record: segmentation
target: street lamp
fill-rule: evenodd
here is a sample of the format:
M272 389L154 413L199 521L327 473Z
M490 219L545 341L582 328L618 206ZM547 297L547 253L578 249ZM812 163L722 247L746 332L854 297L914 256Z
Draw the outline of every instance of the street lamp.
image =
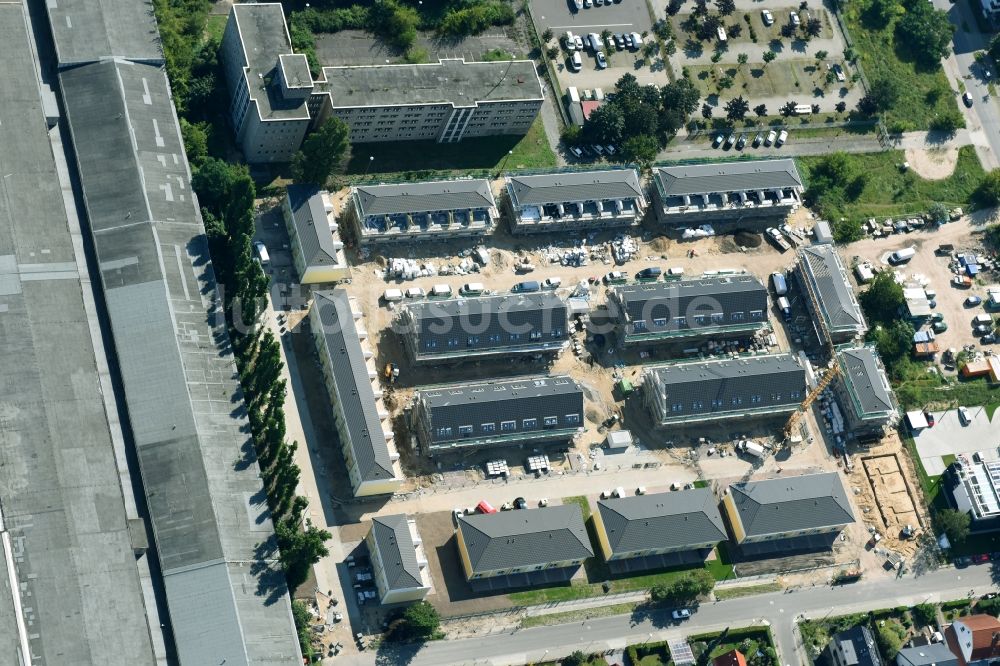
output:
M366 169L364 173L365 177L367 175L371 167L374 160L374 156L369 156L369 161L366 167Z
M501 174L504 169L508 159L512 156L513 151L509 150L506 156L505 156L497 173L497 177Z

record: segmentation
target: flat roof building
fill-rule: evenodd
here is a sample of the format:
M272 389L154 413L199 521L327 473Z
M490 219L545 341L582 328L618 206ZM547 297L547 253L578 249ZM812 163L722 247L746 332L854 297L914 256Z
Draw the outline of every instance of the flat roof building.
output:
M616 286L608 289L608 309L616 321L620 337L625 345L646 344L675 339L745 335L749 335L767 326L768 293L766 288L755 276L742 275Z
M382 393L379 387L371 351L362 344L368 333L355 322L362 315L352 305L346 291L339 289L315 292L310 315L310 326L318 351L325 381L333 409L341 447L355 496L390 494L398 489L403 480L397 453L393 445L393 434L386 410L380 400Z
M404 307L396 323L396 328L411 359L417 363L473 361L492 358L542 354L557 354L566 347L570 332L566 304L553 292L511 294L443 300L429 300L411 304Z
M722 504L732 539L741 549L745 556L777 552L796 552L830 548L840 531L856 520L838 472L792 476L730 485Z
M946 490L946 497L951 507L970 516L970 530L979 533L1000 531L1000 461L986 458L984 454L970 455L962 453L948 467L942 478L943 486Z
M651 414L654 424L661 427L729 419L772 417L793 412L799 407L807 392L805 370L791 354L776 354L735 359L728 358L705 361L692 361L650 366L644 369L642 376L644 401Z
M647 203L636 169L609 169L590 171L567 171L555 173L530 175L511 175L506 177L506 191L511 233L518 234L570 230L587 231L613 227L633 226L641 222Z
M416 521L403 514L372 517L372 526L365 540L371 560L374 577L382 605L420 601L425 598L432 588L432 584L422 540L417 529Z
M59 67L64 68L112 57L151 64L162 64L164 59L153 9L153 0L61 0L45 3L51 29Z
M473 590L479 592L521 587L549 585L568 581L583 562L594 554L582 517L581 509L576 503L537 509L530 509L463 516L459 516L456 537L464 572Z
M436 63L333 67L324 67L319 78L313 79L305 55L293 52L283 10L278 3L234 4L223 38L221 55L231 99L231 119L244 154L249 162L288 162L307 133L333 115L349 125L351 143L419 140L455 143L469 137L527 133L541 107L543 98L541 84L532 61L467 62L462 59L443 59Z
M459 180L355 186L351 188L348 216L354 235L360 244L442 239L477 238L491 232L496 224L498 213L489 181L482 179Z
M799 250L795 273L807 296L806 301L822 341L829 337L833 344L847 343L865 334L868 327L861 309L849 282L846 270L835 248L831 245L813 245Z
M833 389L842 408L848 431L854 435L861 437L881 434L886 426L894 425L899 419L899 409L880 358L874 348L867 347L843 348L836 351L836 360L840 367L840 373L833 383Z
M653 190L656 215L661 224L668 226L689 226L693 224L729 222L745 223L750 218L783 218L800 205L804 186L793 159L778 159L721 163L679 165L655 168L653 172Z
M639 495L597 501L598 511L592 515L601 553L614 574L703 562L712 548L727 537L716 498L709 488L697 488L688 490Z
M430 456L449 451L510 445L534 446L542 442L567 442L584 429L584 392L577 382L568 376L551 377L528 377L469 384L458 384L419 389L416 398L413 429L424 452Z
M282 212L289 238L293 261L301 284L316 284L337 282L349 278L351 273L345 257L337 223L334 221L333 206L328 193L308 184L287 186Z

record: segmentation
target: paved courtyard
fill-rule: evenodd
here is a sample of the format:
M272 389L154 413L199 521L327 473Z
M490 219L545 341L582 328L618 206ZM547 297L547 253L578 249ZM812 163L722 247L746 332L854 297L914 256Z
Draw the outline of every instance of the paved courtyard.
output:
M914 439L923 466L928 475L935 476L942 474L947 466L942 458L946 456L956 456L960 454L971 454L978 451L987 459L1000 459L997 448L1000 438L1000 431L995 423L991 423L987 415L986 408L981 406L967 407L972 417L972 422L967 426L963 426L959 420L957 409L934 413L936 424L931 428L927 428L915 434Z

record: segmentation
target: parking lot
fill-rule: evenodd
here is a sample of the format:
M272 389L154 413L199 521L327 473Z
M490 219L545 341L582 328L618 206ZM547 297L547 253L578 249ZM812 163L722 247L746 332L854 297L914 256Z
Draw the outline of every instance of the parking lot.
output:
M963 425L959 419L957 409L933 413L935 426L923 429L913 434L918 453L927 475L934 476L942 474L950 461L960 454L972 454L979 450L988 461L1000 458L997 449L998 440L996 423L991 422L986 406L967 407L973 420L967 425Z
M606 31L612 34L637 32L644 37L651 36L652 21L645 3L641 0L623 0L611 1L577 11L570 0L532 0L532 16L539 34L550 28L561 44L567 31L586 39L589 33L600 35ZM624 73L631 73L643 84L664 85L669 82L664 63L657 58L652 60L645 57L641 48L633 49L604 46L603 51L607 60L607 69L599 69L593 50L586 44L581 54L582 70L574 73L569 65L570 54L563 50L562 57L557 64L557 75L563 88L574 86L580 89L601 88L608 93Z

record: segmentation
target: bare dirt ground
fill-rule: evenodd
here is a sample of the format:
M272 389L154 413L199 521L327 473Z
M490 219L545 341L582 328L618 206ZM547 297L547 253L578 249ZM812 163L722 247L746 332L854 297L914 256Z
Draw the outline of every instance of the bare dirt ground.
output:
M906 159L912 169L920 176L925 179L936 180L947 178L954 172L958 157L958 148L953 147L945 148L923 149L909 149L905 150Z

